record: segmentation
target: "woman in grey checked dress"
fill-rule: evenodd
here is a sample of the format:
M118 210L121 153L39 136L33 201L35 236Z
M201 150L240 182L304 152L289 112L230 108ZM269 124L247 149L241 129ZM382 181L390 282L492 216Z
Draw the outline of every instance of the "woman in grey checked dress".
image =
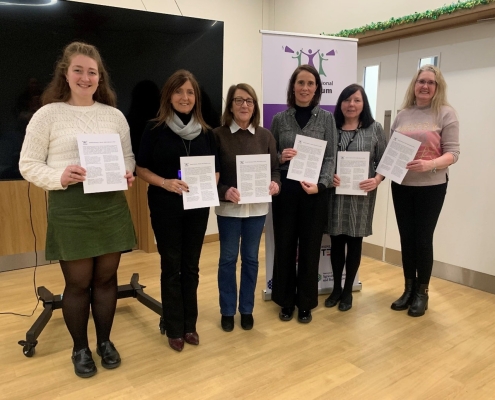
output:
M344 89L339 97L334 114L339 135L338 151L365 151L370 153L368 179L361 181L359 187L366 192L367 196L355 195L336 195L334 187L330 190L328 230L332 241L331 259L334 281L333 293L325 300L325 307L333 307L339 304L339 310L348 311L352 306L352 286L360 264L363 237L371 235L373 214L378 186L384 177L375 172L386 146L386 141L382 126L373 119L365 91L360 85L354 84ZM340 178L336 173L333 178L333 186L340 187ZM342 288L342 277L345 266L346 272L344 288Z

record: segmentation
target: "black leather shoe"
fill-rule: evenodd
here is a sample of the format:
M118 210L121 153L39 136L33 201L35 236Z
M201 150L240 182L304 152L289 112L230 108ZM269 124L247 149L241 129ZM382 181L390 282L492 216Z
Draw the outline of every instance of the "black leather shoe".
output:
M250 330L252 329L254 324L254 320L252 314L241 314L241 327L245 330Z
M339 310L344 312L350 310L352 307L352 303L353 299L352 294L350 294L344 298L343 296L342 299L341 298L338 308Z
M113 369L118 367L121 363L121 359L119 354L115 347L111 341L106 341L97 345L97 354L102 358L101 363L104 368L109 369Z
M199 345L199 336L197 332L188 332L190 333L185 333L184 337L184 341L189 344L194 345Z
M92 354L89 348L86 347L76 352L73 352L72 361L74 365L75 373L78 377L84 378L88 378L93 376L96 374L97 370L95 363L92 357Z
M232 316L223 316L222 314L221 321L221 325L222 329L226 332L230 332L233 331L234 327L234 317Z
M288 321L292 320L294 311L294 307L282 307L280 313L279 311L279 316L280 320L284 321Z
M326 299L324 303L325 307L329 308L334 307L338 304L341 298L341 294L336 295L332 292L328 298Z
M312 321L312 317L311 312L310 310L306 311L307 310L299 310L298 313L298 321L301 323L308 323Z

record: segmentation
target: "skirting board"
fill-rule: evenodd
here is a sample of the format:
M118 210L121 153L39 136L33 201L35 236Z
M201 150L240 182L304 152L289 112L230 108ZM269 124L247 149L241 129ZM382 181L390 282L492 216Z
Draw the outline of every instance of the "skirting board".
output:
M434 261L432 275L438 278L446 280L476 289L490 293L495 294L495 276L442 262ZM372 258L382 260L383 248L384 247L363 242L362 255ZM401 252L393 249L385 248L385 259L383 261L393 265L402 266L402 261Z
M37 252L38 256L36 261L36 253L34 252L24 253L4 256L0 256L0 272L21 269L35 266L37 261L38 266L49 264L51 262L45 259L45 250Z

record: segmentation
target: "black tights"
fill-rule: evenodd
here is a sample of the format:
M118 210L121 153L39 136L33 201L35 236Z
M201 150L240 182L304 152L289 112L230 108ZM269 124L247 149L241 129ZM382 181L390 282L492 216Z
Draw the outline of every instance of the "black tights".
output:
M101 343L109 339L117 302L117 269L120 261L121 253L117 252L91 258L69 261L60 260L66 286L63 294L62 307L64 319L74 343L73 351L77 351L88 346L87 328L90 308L91 307L96 329L97 343Z
M346 299L352 294L353 283L360 265L363 239L362 237L353 237L346 235L339 235L337 236L331 236L331 261L333 273L334 283L333 291L331 296L336 300L339 298ZM345 265L346 275L343 291L342 288L342 278L344 267ZM347 256L346 253L346 243L347 245Z

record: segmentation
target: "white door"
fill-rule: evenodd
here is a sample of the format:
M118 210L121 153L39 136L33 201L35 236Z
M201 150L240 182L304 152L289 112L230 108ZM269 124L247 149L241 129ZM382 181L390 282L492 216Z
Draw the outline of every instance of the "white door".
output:
M434 242L434 257L437 262L495 275L495 248L493 241L495 186L492 182L495 175L495 131L493 117L495 110L495 22L491 21L375 45L358 48L358 81L362 82L363 66L380 63L376 120L382 123L384 110L392 110L392 118L400 108L407 87L419 64L420 58L439 56L439 65L448 85L448 100L457 112L460 125L461 154L458 163L451 167L446 200L436 230ZM392 250L400 250L400 242L390 195L381 184L374 220L374 235L365 240L370 243L380 245ZM393 78L393 68L397 71Z

